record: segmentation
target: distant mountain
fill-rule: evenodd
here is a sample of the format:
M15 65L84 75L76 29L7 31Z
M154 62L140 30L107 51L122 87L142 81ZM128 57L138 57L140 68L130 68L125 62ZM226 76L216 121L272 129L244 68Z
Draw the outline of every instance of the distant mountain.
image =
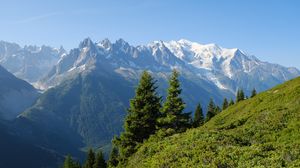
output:
M28 83L22 80L17 78L2 67L0 65L0 119L8 120L12 120L16 117L27 108L31 106L35 101L38 97L40 95L37 90Z
M206 81L210 87L215 87L222 92L230 92L232 96L240 86L249 93L254 87L259 91L262 91L290 79L300 75L300 71L295 68L287 68L282 66L261 61L254 56L248 55L238 49L229 49L223 48L215 44L210 44L204 45L184 40L166 42L160 41L155 41L145 46L139 46L135 47L130 45L125 41L121 39L113 43L106 39L96 44L89 39L85 39L78 48L71 50L69 54L64 56L45 78L39 81L39 85L44 88L55 86L68 76L84 71L88 70L94 67L94 63L98 61L105 61L112 66L116 72L127 78L136 79L140 71L145 69L161 76L168 73L175 68L179 70L183 76L191 81Z
M236 88L243 87L248 94L254 87L259 91L264 90L300 74L296 68L286 68L281 66L260 61L256 58L245 54L237 49L225 49L212 44L208 45L202 45L184 40L167 42L157 41L145 46L132 46L121 39L113 43L106 39L96 44L87 38L80 43L78 48L73 49L67 54L63 55L58 62L43 79L36 83L39 88L48 89L31 108L29 108L16 119L15 126L20 134L27 139L48 149L55 150L62 154L71 153L75 156L80 157L80 150L87 146L107 148L112 138L122 130L123 119L131 97L134 93L134 87L137 83L140 73L144 70L148 70L158 81L160 94L164 95L168 77L174 67L181 72L180 80L183 90L183 97L187 105L186 111L193 111L196 103L201 102L205 108L211 96L219 105L224 97L234 97Z
M297 78L259 94L252 98L240 102L232 106L218 114L202 126L195 129L191 129L184 133L177 134L166 138L152 138L144 143L133 156L128 158L128 163L117 166L130 168L165 167L188 167L192 168L205 167L300 167L300 131L299 127L300 113L300 78Z
M30 46L20 47L18 44L0 41L0 64L10 72L16 76L28 82L33 83L37 81L43 77L57 62L66 52L63 48L57 49L51 47L45 46L37 47L39 46Z

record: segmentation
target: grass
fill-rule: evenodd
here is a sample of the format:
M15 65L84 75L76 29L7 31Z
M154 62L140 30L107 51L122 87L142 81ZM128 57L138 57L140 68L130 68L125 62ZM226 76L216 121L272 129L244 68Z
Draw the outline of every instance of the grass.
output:
M195 129L191 129L184 133L161 139L155 136L146 141L133 156L129 158L127 164L120 167L154 167L152 168L160 167L164 168L179 167L262 167L300 167L300 78L296 78L272 89L259 94L253 98L238 103L230 107L213 118L203 126Z

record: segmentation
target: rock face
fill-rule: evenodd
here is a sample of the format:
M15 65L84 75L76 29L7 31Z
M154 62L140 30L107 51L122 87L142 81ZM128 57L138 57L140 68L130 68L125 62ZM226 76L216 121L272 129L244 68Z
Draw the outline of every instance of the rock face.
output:
M40 95L36 89L26 82L22 80L17 78L13 75L0 66L0 94L1 92L0 99L0 118L6 120L11 120L15 118L22 112L27 108L31 106L37 98Z
M238 49L229 49L223 48L215 44L210 44L204 45L186 40L173 41L167 42L159 41L155 41L147 45L134 47L130 45L125 41L121 39L113 43L106 39L97 43L92 42L89 38L81 42L78 48L71 50L70 53L62 57L58 63L45 78L39 81L40 85L46 88L58 85L65 77L84 71L87 71L95 67L97 62L105 62L111 65L115 71L127 78L136 79L140 71L144 70L148 70L159 76L163 76L170 73L173 68L177 69L181 72L182 76L196 83L195 81L206 81L210 87L215 87L222 92L229 92L232 96L240 86L247 92L255 88L259 91L265 90L285 81L300 75L300 72L295 68L287 68L282 66L261 61L255 57L246 54L242 51Z
M38 47L36 46L26 46L22 48L18 45L14 43L10 43L2 41L0 41L0 64L10 72L19 78L23 79L30 83L35 83L40 79L56 64L60 57L67 53L63 48L57 49L51 47L45 46Z

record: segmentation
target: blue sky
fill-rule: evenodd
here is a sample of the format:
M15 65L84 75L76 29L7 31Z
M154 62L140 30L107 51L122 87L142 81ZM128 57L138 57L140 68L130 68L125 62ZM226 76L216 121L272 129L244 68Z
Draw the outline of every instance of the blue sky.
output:
M178 40L183 38L202 43L216 43L223 47L232 48L239 48L248 53L256 56L262 60L287 66L292 66L300 68L300 1L296 0L188 0L111 0L104 1L98 0L50 0L46 1L36 0L20 1L12 0L2 0L0 7L0 40L15 42L22 45L27 44L35 44L39 45L44 44L58 47L61 45L68 49L77 47L79 42L86 37L89 37L96 41L108 38L113 41L119 38L123 38L131 44L135 45L140 44L146 44L154 40Z

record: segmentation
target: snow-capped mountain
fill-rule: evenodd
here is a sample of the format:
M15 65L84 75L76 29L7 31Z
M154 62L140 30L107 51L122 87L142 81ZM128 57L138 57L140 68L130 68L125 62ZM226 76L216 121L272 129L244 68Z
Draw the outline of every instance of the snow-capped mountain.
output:
M62 47L58 49L47 46L40 46L42 47L34 46L28 46L20 47L18 44L0 41L0 64L10 72L16 76L31 83L37 82L40 79L56 64L60 57L66 54L66 51Z
M168 42L160 41L155 41L147 45L136 46L132 46L122 39L117 40L114 44L107 39L94 43L88 38L80 43L79 47L71 50L69 54L64 55L58 62L58 63L44 79L38 83L42 88L46 88L54 86L58 84L67 77L80 72L95 68L100 61L102 65L111 66L113 70L126 77L134 79L138 77L138 73L142 70L148 70L161 76L170 72L173 68L177 69L187 78L191 80L204 80L215 86L221 90L234 94L239 87L249 91L255 88L260 91L267 89L275 85L300 75L300 71L295 68L287 68L279 65L261 61L255 57L247 54L237 48L231 49L224 48L214 44L208 44L204 45L186 40L172 41Z
M78 152L69 149L81 149L87 146L102 147L110 143L112 138L122 130L123 120L129 104L129 100L134 94L134 89L138 81L140 73L144 70L148 70L158 81L157 85L159 94L166 97L167 79L174 68L181 72L180 78L182 91L182 97L186 105L185 112L192 112L200 101L205 114L209 101L212 97L216 104L220 105L224 98L233 98L237 88L242 87L248 95L254 86L259 92L300 74L298 70L293 68L286 68L281 66L260 61L256 58L248 55L237 49L226 49L213 44L203 45L183 40L167 42L155 41L147 45L133 46L121 39L113 43L106 39L96 43L88 38L79 43L79 47L73 49L61 57L58 62L44 78L38 82L38 86L44 89L52 87L43 93L34 104L19 116L16 121L18 132L24 133L24 137L34 141L39 146L65 154Z

